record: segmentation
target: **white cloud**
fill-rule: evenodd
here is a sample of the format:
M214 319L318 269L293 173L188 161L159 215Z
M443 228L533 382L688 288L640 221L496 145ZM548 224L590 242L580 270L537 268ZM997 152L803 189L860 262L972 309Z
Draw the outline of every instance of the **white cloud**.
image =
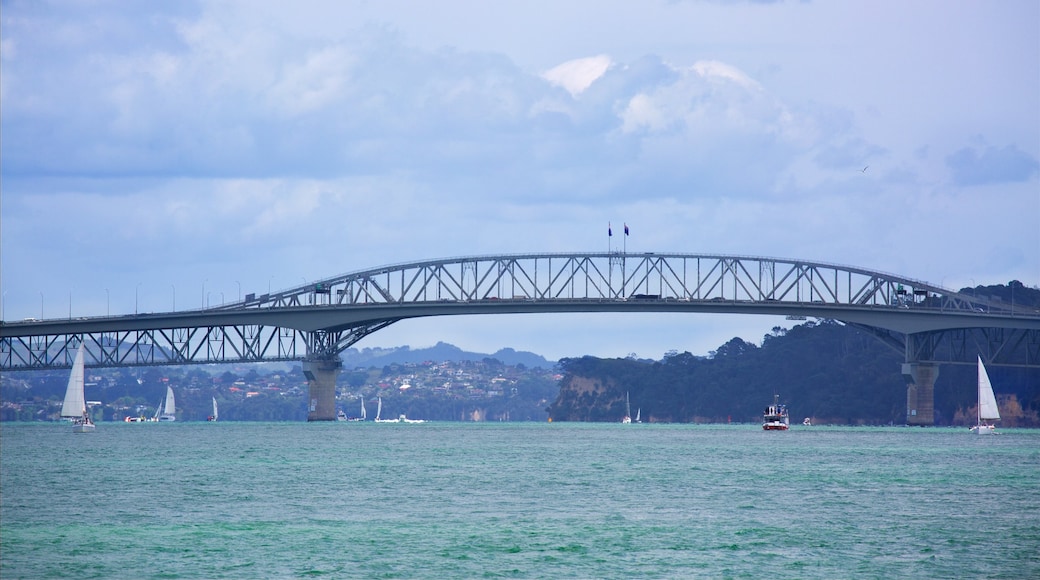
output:
M550 82L567 90L573 96L578 96L605 73L612 63L609 55L599 55L595 56L571 60L561 64L547 71L542 75Z
M756 92L761 91L761 86L737 68L728 64L716 61L699 61L691 67L694 71L707 80L722 83L734 83L749 92Z

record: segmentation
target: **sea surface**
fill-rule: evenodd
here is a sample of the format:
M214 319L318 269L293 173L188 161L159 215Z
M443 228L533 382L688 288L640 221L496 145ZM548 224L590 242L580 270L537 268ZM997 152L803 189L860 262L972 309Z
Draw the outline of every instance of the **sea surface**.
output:
M484 578L1040 578L1040 430L1005 430L998 436L971 436L966 429L793 427L789 432L765 432L757 425L458 423L390 424L360 423L222 423L101 424L93 434L72 434L69 424L3 424L0 428L0 578Z

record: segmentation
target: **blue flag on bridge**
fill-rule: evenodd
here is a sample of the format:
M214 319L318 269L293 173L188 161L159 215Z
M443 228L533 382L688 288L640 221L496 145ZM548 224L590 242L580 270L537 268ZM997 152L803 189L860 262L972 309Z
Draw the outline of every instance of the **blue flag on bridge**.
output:
M629 234L629 228L627 225L627 223L625 223L624 226L624 232L625 236L628 236Z
M608 237L612 237L612 229L610 224L608 221Z

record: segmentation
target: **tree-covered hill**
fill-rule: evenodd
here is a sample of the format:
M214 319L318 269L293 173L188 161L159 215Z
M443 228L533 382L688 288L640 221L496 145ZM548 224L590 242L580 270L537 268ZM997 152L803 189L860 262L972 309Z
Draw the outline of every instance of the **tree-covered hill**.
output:
M624 415L626 392L630 398L632 413L639 409L644 422L739 422L760 421L764 407L772 402L774 392L789 407L793 423L809 416L816 424L905 424L907 379L901 375L902 355L861 331L827 320L802 324L789 330L776 327L758 346L735 337L704 358L685 353L669 353L662 361L652 362L623 359L572 358L559 361L564 376L559 395L548 411L553 421L618 421ZM1040 426L1040 370L996 367L990 371L1004 415L1003 426ZM967 424L975 417L976 381L974 365L943 365L935 387L936 425Z

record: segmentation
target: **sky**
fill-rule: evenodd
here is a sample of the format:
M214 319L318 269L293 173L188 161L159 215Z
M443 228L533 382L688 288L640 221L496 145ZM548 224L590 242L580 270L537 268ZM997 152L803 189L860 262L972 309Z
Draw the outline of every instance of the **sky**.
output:
M1040 286L1040 2L1026 1L796 1L601 0L541 1L266 0L158 2L2 0L0 9L0 271L3 320L170 311L210 305L377 266L456 256L546 252L603 252L620 244L606 236L608 224L629 226L626 251L750 255L819 261L889 272L951 288L1008 283ZM704 355L736 336L758 344L772 327L795 324L772 316L574 314L446 317L400 322L361 340L356 347L430 346L440 341L488 354L506 346L547 356L659 357L671 350Z

